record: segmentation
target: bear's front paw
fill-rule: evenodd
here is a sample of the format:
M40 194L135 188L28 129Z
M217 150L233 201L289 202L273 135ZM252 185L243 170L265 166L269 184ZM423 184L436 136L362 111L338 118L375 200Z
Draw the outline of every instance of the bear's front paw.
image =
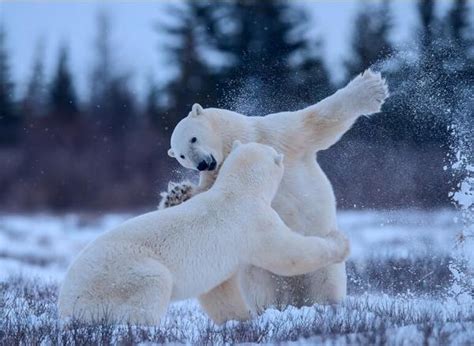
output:
M188 181L184 181L179 183L171 182L168 185L168 191L160 193L161 199L159 204L158 209L163 209L178 205L182 203L191 198L194 194L195 189L195 185Z
M334 254L336 263L339 263L344 261L349 257L350 253L350 241L342 232L335 230L328 234L327 238L334 242Z
M370 69L368 69L354 79L350 84L351 95L353 95L353 103L362 114L369 115L375 113L380 112L382 106L389 94L388 87L386 81L379 72L374 72Z

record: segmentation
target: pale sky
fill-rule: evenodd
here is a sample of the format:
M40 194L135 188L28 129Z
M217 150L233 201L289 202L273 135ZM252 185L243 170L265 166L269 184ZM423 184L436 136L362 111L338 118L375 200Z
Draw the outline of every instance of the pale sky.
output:
M112 39L117 61L120 67L132 73L132 85L137 94L142 94L148 77L152 76L162 82L169 74L160 45L160 38L153 28L154 23L167 14L167 8L171 1L23 1L10 1L0 0L0 22L5 25L7 32L7 39L13 76L17 84L17 92L22 93L30 74L35 49L39 40L43 40L46 72L49 77L55 65L60 44L65 41L70 47L70 65L81 95L87 92L89 74L94 55L92 48L95 36L97 12L102 9L106 10L112 20ZM335 81L342 76L342 61L346 55L352 28L352 20L360 1L295 1L298 5L306 7L314 22L314 32L324 40L324 59ZM410 39L409 34L412 28L418 24L415 9L416 1L392 0L395 29L392 37L395 43L402 43ZM450 5L450 1L445 0L439 3L438 11L442 12Z

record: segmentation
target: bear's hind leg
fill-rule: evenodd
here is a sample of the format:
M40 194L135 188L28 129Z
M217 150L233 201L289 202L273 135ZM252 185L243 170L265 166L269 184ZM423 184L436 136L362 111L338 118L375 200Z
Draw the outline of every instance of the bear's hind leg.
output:
M213 321L217 324L225 323L226 321L233 320L245 321L251 318L251 312L244 299L241 290L239 282L239 273L235 273L231 278L199 297L199 301L202 307Z
M165 266L154 260L149 260L139 264L134 267L130 268L130 275L129 279L133 279L133 286L137 286L135 292L129 296L125 305L125 316L128 321L132 323L148 325L155 325L159 324L160 319L165 313L169 305L172 292L172 287L173 283L171 274Z
M115 263L117 275L116 279L110 282L110 293L106 300L108 302L105 312L106 317L119 322L129 322L133 324L150 325L157 325L165 312L169 304L172 291L172 277L168 269L158 261L151 259L144 259L134 263Z
M242 269L240 280L245 299L253 312L260 314L270 307L276 308L280 308L284 298L282 296L286 287L282 286L278 276L266 270L255 266L249 265Z
M345 262L333 264L318 270L312 273L306 274L304 277L306 286L308 290L307 294L310 305L317 303L320 304L339 304L344 300L347 294L347 279L345 267Z

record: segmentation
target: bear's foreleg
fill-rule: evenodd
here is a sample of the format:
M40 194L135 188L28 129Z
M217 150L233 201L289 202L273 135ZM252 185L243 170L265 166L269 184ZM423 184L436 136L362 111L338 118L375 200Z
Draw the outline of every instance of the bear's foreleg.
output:
M342 262L348 257L350 250L349 240L341 233L337 231L333 231L325 237L304 236L292 231L285 226L281 226L286 230L274 232L265 235L259 240L260 248L251 260L253 265L258 266L270 271L275 274L283 276L289 276L300 275L315 271L331 264Z
M339 140L339 139L352 125L359 116L364 115L370 115L381 111L382 106L389 94L387 85L385 80L380 73L375 73L369 69L355 78L343 88L314 105L297 112L301 117L301 128L307 141L307 145L316 146L310 149L322 150L327 148Z
M221 324L231 320L245 321L251 318L251 312L242 295L239 283L238 274L234 274L231 278L199 297L199 301L202 307L213 321L217 324Z

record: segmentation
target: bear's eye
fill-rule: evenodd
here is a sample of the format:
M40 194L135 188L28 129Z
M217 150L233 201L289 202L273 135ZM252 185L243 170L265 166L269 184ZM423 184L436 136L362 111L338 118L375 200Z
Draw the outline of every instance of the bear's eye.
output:
M196 137L192 137L190 141L191 143L195 143L197 140L197 138Z
M185 156L184 155L180 155L180 158L185 159Z

